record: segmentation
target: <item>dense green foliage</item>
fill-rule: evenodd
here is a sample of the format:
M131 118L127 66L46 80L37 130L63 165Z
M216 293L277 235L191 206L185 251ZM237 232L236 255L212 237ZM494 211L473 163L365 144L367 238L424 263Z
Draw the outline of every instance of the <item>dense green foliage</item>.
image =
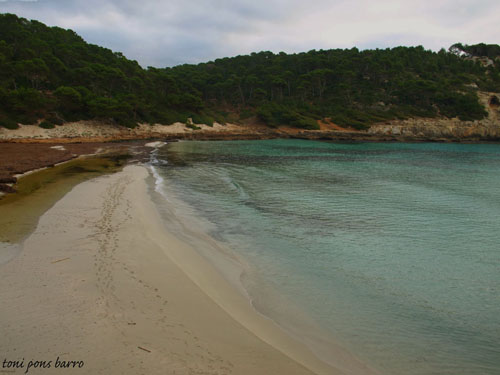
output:
M484 118L485 109L479 104L473 83L479 87L496 91L500 90L500 69L493 67L487 69L478 64L442 50L438 54L419 47L400 47L392 49L359 51L355 48L348 50L313 51L291 55L266 52L254 53L249 56L219 59L212 62L195 65L186 65L167 69L173 76L180 77L201 93L204 102L241 108L249 107L255 110L259 117L271 126L286 124L307 128L315 127L315 119L330 118L337 124L362 128L368 124L388 119L418 116L431 117L440 115L470 120Z
M194 113L199 113L203 106L200 97L192 94L190 90L184 90L163 70L153 68L146 70L140 67L138 63L127 59L120 53L114 53L110 50L89 44L72 31L54 27L50 28L37 21L29 21L10 14L0 15L0 123L6 123L11 120L26 124L31 124L42 118L51 118L51 122L58 123L56 119L70 121L85 119L111 119L120 124L133 127L138 121L168 123L183 121Z
M145 70L135 61L128 60L120 53L87 43L73 31L45 25L37 21L29 21L11 14L2 14L0 18L0 125L15 127L17 122L30 125L44 118L53 124L84 119L110 120L132 128L139 122L170 124L177 121L185 122L190 116L195 124L242 120L256 116L270 126L287 125L313 129L317 127L317 120L327 118L340 125L362 128L371 123L395 118L447 116L470 120L484 117L485 111L478 101L475 86L492 91L500 91L500 64L486 68L451 51L430 52L421 47L400 47L382 50L324 50L293 54L263 52L229 58L218 59L212 62L161 69L149 67Z
M55 127L55 125L49 121L43 120L45 121L41 121L39 125L42 128L47 129L51 129Z
M456 43L449 48L450 52L457 54L465 54L471 57L473 56L480 57L487 57L493 59L500 56L500 46L493 44L487 44L481 43L474 45L464 45L461 43Z

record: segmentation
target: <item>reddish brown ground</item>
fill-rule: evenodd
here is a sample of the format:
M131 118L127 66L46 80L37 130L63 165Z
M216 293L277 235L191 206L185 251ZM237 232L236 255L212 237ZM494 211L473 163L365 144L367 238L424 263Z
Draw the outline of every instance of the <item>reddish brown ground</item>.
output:
M324 121L318 120L318 122L321 131L331 131L352 132L358 132L360 131L351 127L342 127L334 123L330 120L328 119L322 120Z
M150 148L143 148L144 141L136 142L110 143L93 143L63 144L65 150L59 150L50 148L53 146L62 145L58 143L0 143L0 180L35 169L49 166L72 159L80 155L92 154L103 151L116 151L128 149L132 149L134 153L144 153L152 150Z

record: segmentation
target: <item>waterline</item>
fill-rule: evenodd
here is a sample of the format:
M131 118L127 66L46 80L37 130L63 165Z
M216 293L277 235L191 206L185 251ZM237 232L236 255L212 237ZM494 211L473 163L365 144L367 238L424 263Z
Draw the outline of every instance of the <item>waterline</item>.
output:
M496 374L500 368L499 269L498 235L500 227L500 148L496 145L396 144L338 144L291 140L270 141L202 142L180 142L161 149L157 156L170 163L167 167L158 167L158 171L165 179L164 189L188 204L194 217L201 217L203 223L195 226L237 254L249 267L242 281L258 310L300 333L301 322L310 319L326 333L386 373L431 374ZM291 301L297 308L290 309Z

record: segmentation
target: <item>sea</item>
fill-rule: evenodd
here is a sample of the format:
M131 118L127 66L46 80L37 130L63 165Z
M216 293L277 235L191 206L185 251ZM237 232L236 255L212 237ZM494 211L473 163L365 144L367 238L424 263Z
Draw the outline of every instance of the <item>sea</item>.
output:
M249 141L183 141L168 144L153 151L150 166L154 176L155 202L165 215L167 226L194 246L246 294L256 310L272 319L285 330L305 343L323 359L335 364L325 347L333 343L343 348L381 374L407 374L500 375L500 144L394 143L339 143L319 141L281 139ZM219 259L226 257L236 260L240 270L235 277ZM207 246L206 235L217 245Z

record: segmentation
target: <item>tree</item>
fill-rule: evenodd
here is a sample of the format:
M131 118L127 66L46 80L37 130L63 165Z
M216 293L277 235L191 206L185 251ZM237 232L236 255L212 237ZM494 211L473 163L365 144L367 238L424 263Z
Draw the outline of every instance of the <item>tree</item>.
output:
M46 79L49 70L47 66L43 60L39 58L37 58L30 60L24 60L17 62L15 67L17 72L23 77L31 82L31 87L35 89L39 89L39 83Z
M71 87L61 86L54 91L54 95L57 99L57 108L68 120L73 119L77 119L77 115L82 109L83 102L82 96L78 91Z

